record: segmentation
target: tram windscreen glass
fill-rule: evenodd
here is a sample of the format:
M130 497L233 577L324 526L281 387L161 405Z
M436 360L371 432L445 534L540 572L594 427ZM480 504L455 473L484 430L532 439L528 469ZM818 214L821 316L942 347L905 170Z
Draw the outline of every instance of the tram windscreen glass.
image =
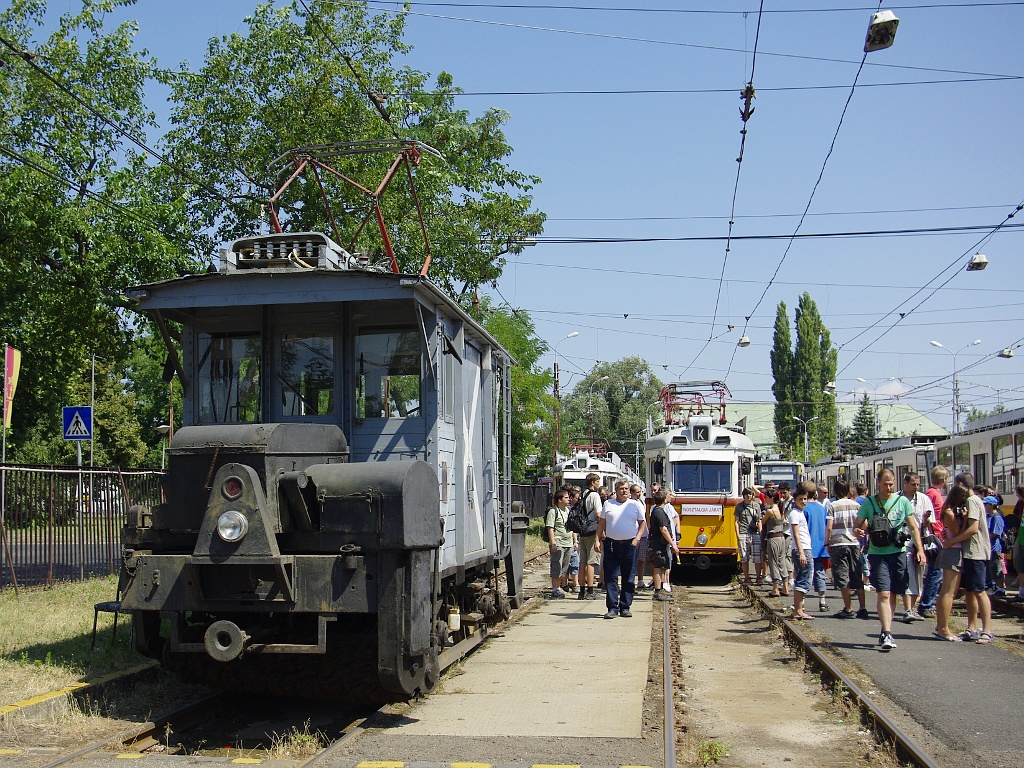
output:
M404 418L419 414L420 405L421 361L421 345L419 333L414 329L364 331L355 337L355 357L357 369L357 389L356 418Z
M732 462L713 462L698 461L694 462L672 462L671 467L672 473L671 477L672 489L674 493L687 493L728 494L732 492L732 486L733 466Z
M260 334L236 333L199 333L199 358L198 391L199 422L205 424L228 423L253 423L260 421L261 389L260 363L261 339Z
M329 335L298 335L284 334L281 339L281 364L280 381L282 388L282 417L305 416L328 416L334 414L334 362L333 337Z

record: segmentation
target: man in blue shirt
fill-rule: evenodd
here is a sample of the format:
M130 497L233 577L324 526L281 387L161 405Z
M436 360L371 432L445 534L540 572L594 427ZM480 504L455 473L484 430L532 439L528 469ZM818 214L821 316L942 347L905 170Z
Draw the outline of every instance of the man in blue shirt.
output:
M826 612L828 608L825 598L826 586L826 573L828 558L826 543L827 509L822 503L816 500L817 490L815 483L808 481L801 483L808 500L803 510L811 540L811 548L813 559L812 585L819 598L819 612Z

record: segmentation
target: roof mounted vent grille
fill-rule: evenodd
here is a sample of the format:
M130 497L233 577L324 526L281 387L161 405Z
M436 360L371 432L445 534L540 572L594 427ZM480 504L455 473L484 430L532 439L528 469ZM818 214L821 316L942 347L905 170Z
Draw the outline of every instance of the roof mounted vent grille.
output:
M302 232L263 235L236 240L221 252L221 272L230 272L254 269L333 269L344 270L356 268L358 264L357 260L343 248L322 233Z

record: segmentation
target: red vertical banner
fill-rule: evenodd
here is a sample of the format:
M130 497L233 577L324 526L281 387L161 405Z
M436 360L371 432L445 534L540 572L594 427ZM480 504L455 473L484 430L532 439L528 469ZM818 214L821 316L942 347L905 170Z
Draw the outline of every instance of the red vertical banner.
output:
M17 385L20 367L21 353L12 347L5 346L4 378L3 411L3 428L6 429L10 427L13 400Z

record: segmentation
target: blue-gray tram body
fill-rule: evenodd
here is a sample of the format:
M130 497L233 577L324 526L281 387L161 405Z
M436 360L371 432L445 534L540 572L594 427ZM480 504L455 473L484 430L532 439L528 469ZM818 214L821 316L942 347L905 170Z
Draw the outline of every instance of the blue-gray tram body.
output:
M522 546L509 503L509 356L484 329L425 277L371 270L321 233L299 233L245 238L222 250L219 270L138 287L129 293L164 332L183 393L183 425L171 439L161 505L131 508L123 534L122 607L132 613L136 646L187 678L242 689L342 698L399 700L433 689L442 668L463 655L521 600ZM500 561L505 560L507 590L497 583ZM180 331L180 356L169 343Z

